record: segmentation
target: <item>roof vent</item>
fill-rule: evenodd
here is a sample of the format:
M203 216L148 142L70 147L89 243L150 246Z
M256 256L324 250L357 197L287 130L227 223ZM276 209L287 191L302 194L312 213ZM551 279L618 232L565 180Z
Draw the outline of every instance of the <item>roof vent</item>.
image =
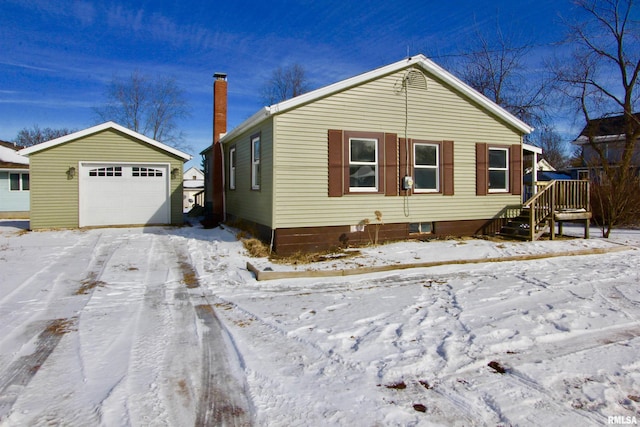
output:
M407 86L413 88L418 89L427 90L427 81L425 75L421 72L415 69L410 69L406 74L404 79Z
M398 80L394 86L396 93L400 93L404 91L408 88L423 90L427 90L427 80L425 75L420 71L414 68L412 68L406 72L401 80Z

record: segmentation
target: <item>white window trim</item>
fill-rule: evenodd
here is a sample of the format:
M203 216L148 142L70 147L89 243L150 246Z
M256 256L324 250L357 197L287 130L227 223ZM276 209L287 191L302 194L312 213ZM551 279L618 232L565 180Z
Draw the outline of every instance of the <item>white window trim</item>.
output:
M260 190L260 173L261 151L261 138L259 134L251 138L251 182L251 186L252 190ZM255 146L256 140L258 143L258 154L259 156L256 160Z
M379 141L375 138L357 137L349 138L349 144L348 148L349 158L349 172L352 165L374 166L375 186L373 187L353 187L349 186L349 192L367 192L376 193L378 192L379 184L378 180L379 178L379 172L378 157L379 159L378 147ZM351 156L351 143L353 140L366 141L370 141L374 143L374 154L375 162L362 162L352 161Z
M237 189L236 188L236 168L235 164L236 160L236 147L232 147L229 151L229 188L233 190Z
M29 189L25 190L23 186L23 175L27 175L28 177L29 173L28 172L16 171L10 171L9 174L8 187L10 192L25 192L30 191ZM15 190L11 188L11 175L18 175L18 181L19 189ZM29 179L30 181L30 176Z
M490 193L508 193L509 191L510 172L509 168L510 164L509 153L509 149L500 147L489 147L488 162L488 168L489 176L491 171L504 171L505 177L505 188L493 189L490 186L490 176L488 177L487 184L489 186L488 191ZM490 151L501 151L505 152L505 168L495 168L490 166Z
M413 193L436 193L440 192L440 145L431 143L413 143L413 150L414 184ZM421 189L417 188L415 183L417 182L415 174L416 169L436 169L436 189ZM416 160L417 156L415 151L417 146L431 146L436 147L436 166L424 165L417 165Z

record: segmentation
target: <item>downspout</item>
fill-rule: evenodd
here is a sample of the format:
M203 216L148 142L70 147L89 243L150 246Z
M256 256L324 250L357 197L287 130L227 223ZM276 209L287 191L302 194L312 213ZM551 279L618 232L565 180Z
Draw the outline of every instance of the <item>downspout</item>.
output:
M222 222L226 222L227 218L226 217L226 176L225 159L223 145L220 141L218 145L220 150L222 175Z

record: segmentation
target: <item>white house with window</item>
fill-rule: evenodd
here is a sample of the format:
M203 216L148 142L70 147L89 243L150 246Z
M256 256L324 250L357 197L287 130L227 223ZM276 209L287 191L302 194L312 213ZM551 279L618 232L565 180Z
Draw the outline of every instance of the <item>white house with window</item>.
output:
M21 148L7 142L0 141L0 218L29 218L30 194L30 186L29 163L28 158L18 154L17 150Z
M191 167L183 173L183 212L189 212L197 203L197 194L204 191L204 181L205 177L203 171L195 167Z
M220 180L223 184L224 220L245 223L278 253L325 249L369 241L367 227L378 226L379 241L458 235L490 234L496 222L505 218L510 209L522 204L523 150L533 151L535 159L540 150L523 144L523 137L533 129L422 55L418 55L356 76L262 109L219 139L224 159ZM382 213L382 218L376 219L375 211Z

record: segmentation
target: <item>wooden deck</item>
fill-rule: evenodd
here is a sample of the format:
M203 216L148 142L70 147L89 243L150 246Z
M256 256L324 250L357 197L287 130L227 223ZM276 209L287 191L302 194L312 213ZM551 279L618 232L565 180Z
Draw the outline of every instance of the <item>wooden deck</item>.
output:
M558 227L558 233L562 235L562 229L564 222L582 222L584 226L584 237L589 239L589 226L591 217L589 185L589 181L583 180L556 180L546 183L538 183L539 192L524 203L519 216L513 219L504 227L501 234L533 241L539 239L544 233L548 232L552 241L556 236L556 223Z

